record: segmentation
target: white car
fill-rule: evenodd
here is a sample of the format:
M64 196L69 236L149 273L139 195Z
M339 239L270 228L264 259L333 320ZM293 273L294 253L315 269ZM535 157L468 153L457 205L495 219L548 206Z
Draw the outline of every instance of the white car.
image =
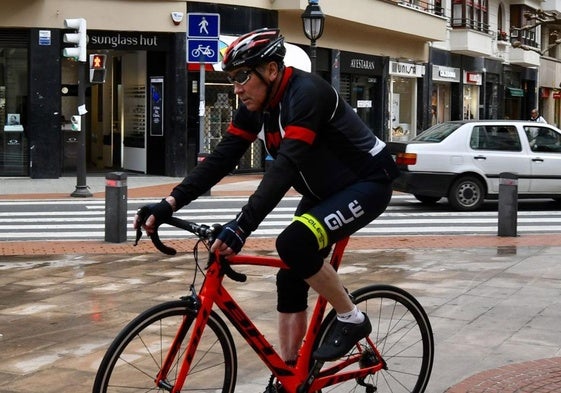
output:
M443 197L447 197L450 204L457 210L469 211L478 209L486 199L498 199L500 173L516 174L518 181L518 198L552 198L561 201L561 130L547 124L528 121L484 120L482 121L450 121L433 126L408 142L388 142L388 146L402 173L394 182L394 190L413 194L420 201L427 204L435 203Z

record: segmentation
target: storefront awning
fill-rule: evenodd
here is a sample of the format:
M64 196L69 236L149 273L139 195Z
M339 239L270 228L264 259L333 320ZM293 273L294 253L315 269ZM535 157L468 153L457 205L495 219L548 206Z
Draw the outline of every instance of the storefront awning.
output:
M305 51L299 47L285 42L286 51L285 60L285 64L306 71L311 71L311 60ZM221 35L219 41L219 51L222 51L238 37L234 36ZM205 68L207 70L222 71L221 64L220 62L215 64L207 64ZM187 63L189 71L195 71L199 69L199 63ZM222 56L220 53L219 59L221 62Z
M508 87L507 88L507 92L510 97L524 97L524 90L520 88Z

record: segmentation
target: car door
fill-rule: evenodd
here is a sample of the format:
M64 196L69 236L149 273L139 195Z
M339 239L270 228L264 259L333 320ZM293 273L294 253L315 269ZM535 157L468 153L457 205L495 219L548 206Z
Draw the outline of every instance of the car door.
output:
M524 131L528 138L528 142L530 150L530 160L532 171L532 177L530 185L530 192L536 194L561 194L561 134L559 130L536 123L536 125L528 126L524 126Z
M484 174L487 179L488 187L488 192L492 194L498 194L500 173L509 172L518 175L518 192L527 192L530 188L531 165L526 152L522 147L519 133L515 125L475 125L472 130L470 141L470 147L472 154L472 159L473 165L479 169Z

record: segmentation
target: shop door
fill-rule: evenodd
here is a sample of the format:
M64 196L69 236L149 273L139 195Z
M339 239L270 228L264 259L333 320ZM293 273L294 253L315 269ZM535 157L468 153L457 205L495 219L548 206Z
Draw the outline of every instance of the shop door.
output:
M205 94L205 120L203 140L203 145L200 149L202 153L212 152L225 133L239 104L239 102L233 91L232 85L225 81L225 77L223 73L213 72L206 73ZM263 170L265 157L265 150L262 142L258 139L253 143L248 151L244 154L235 170L237 172L253 172Z
M463 96L463 120L475 120L479 119L479 94L480 88L476 85L464 85Z
M359 116L363 121L379 138L383 139L382 122L381 87L380 78L376 76L342 74L340 84L340 93L343 99L349 103L355 110Z
M515 97L506 97L505 100L505 119L519 120L520 119L524 120L527 117L523 117L521 112L522 102L521 98Z
M27 176L29 172L29 146L25 130L28 120L26 108L28 86L27 81L28 77L27 64L28 58L26 49L0 47L0 176Z
M451 112L450 108L451 100L451 92L450 94L451 86L449 83L435 83L433 87L431 103L431 126L451 120Z
M88 124L88 148L93 164L98 168L124 169L143 173L147 172L146 139L147 120L146 75L146 51L123 52L113 51L107 55L105 83L91 86L91 97L88 101L89 114L91 118Z
M123 103L120 106L121 113L119 114L121 119L120 127L123 138L123 169L146 173L147 164L146 155L146 138L147 112L146 89L146 52L142 51L128 53L121 55L121 75L122 87L119 89L120 93L119 99Z

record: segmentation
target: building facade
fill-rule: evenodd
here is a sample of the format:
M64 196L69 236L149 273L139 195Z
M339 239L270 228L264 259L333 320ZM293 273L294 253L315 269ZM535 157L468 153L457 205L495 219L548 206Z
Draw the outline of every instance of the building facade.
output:
M239 35L256 28L280 27L289 48L288 64L309 70L308 42L303 33L301 17L308 2L297 0L194 1L50 0L31 2L23 7L15 0L5 0L0 5L0 176L27 176L33 178L54 178L75 172L78 160L86 160L88 171L124 170L157 175L184 176L218 142L238 104L232 88L218 65L187 62L187 14L210 13L220 15L220 46L224 47ZM546 56L510 46L513 33L507 26L523 26L525 11L539 8L536 0L517 6L495 0L406 1L354 0L352 8L338 0L323 0L319 4L326 17L324 33L318 41L316 71L336 88L377 136L385 140L407 140L434 124L444 121L468 118L527 118L532 107L539 106L546 119L559 125L559 49L551 49ZM78 112L78 69L85 64L62 56L64 24L66 18L85 18L88 26L88 54L101 53L107 55L105 83L87 86L82 131L74 131L71 120ZM257 142L240 163L238 171L262 170L266 154ZM525 32L521 40L538 48L542 38ZM79 146L78 132L85 132L86 148Z

